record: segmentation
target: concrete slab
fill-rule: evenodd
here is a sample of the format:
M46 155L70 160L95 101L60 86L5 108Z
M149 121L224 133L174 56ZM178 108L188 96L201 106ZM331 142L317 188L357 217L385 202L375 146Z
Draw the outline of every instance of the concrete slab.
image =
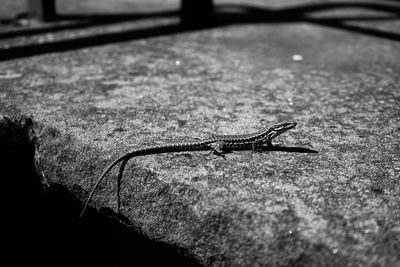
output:
M150 238L184 248L202 264L212 266L293 265L348 266L375 264L393 266L400 263L398 248L400 244L400 79L399 5L392 1L357 1L351 5L335 5L336 1L306 1L300 6L285 5L278 1L256 1L254 6L221 6L214 27L202 30L187 30L125 39L121 42L99 45L93 42L81 49L66 49L62 52L5 60L0 63L0 104L3 115L13 116L12 109L33 115L40 146L37 152L46 182L63 186L83 202L105 166L122 154L145 145L184 141L203 137L210 133L231 134L251 132L277 121L296 120L299 126L275 140L288 149L261 154L243 151L228 154L226 159L205 159L206 152L176 153L147 156L133 159L127 167L122 184L122 215L134 229L139 229ZM162 19L123 22L110 25L1 40L1 54L12 48L60 42L111 33L130 33L148 27L162 27L175 24L175 19ZM100 185L92 204L108 214L116 211L116 170ZM302 148L314 150L319 153L300 153ZM259 22L260 14L269 18ZM258 19L250 23L249 17Z

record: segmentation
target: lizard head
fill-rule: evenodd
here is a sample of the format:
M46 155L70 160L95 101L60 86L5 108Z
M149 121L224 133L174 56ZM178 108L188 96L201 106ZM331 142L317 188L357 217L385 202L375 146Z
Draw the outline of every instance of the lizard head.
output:
M293 128L298 124L295 122L282 122L280 123L275 124L270 127L271 135L269 136L271 140L272 139Z

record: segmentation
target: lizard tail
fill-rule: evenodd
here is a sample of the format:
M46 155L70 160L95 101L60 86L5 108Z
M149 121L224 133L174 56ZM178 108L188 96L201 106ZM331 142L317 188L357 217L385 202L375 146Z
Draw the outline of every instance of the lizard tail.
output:
M125 165L129 158L128 159L127 155L123 155L125 156L122 156L109 165L101 175L95 184L86 202L85 203L84 207L81 212L79 216L79 218L82 218L95 192L95 191L100 183L104 178L107 173L117 164L121 161L123 161L123 163L121 167L120 173L118 177L118 187L120 183L120 179L122 178L122 172Z

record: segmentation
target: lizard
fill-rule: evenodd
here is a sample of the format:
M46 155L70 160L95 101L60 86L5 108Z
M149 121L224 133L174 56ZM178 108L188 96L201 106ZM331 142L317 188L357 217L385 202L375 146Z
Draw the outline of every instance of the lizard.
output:
M260 152L265 143L269 148L273 147L272 140L287 131L295 127L298 123L294 122L281 122L272 125L265 129L253 133L237 135L212 135L206 139L192 142L174 143L159 145L148 146L134 150L121 156L115 160L105 169L96 182L79 216L81 218L84 214L94 194L97 187L111 169L120 162L122 162L119 172L117 183L118 210L119 212L120 202L119 189L122 176L125 166L129 159L139 156L175 152L194 151L209 150L218 156L225 158L224 152L228 150L241 149L249 149Z

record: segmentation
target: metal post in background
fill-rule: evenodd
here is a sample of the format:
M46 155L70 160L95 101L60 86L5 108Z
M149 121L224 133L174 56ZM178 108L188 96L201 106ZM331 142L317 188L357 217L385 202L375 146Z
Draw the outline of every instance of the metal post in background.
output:
M214 8L213 4L213 0L181 0L181 20L183 24L190 25L201 25L209 23L212 21Z
M56 17L56 0L27 0L28 12L29 15L39 19L39 20L46 21L51 21L55 19Z

